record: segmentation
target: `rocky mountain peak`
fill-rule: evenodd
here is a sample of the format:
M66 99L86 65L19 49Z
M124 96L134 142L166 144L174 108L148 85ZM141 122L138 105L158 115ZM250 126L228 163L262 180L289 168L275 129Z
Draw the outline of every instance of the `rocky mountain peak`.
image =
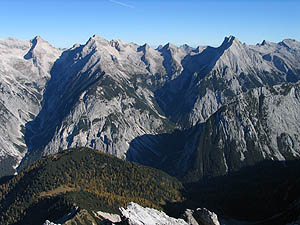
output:
M50 44L50 43L45 40L39 35L36 36L32 39L30 41L32 45L32 48L39 48L37 47L44 48L56 48L54 47Z
M98 44L103 45L108 45L109 43L109 41L102 37L98 35L94 34L87 42L86 45L94 45Z
M42 41L45 42L45 40L39 35L35 36L31 41L32 42Z
M144 52L142 53L146 54L150 51L151 47L146 43L145 44L138 47L137 50L139 52Z
M109 41L95 34L82 46L77 45L63 53L63 57L58 58L60 51L52 47L39 36L35 37L32 41L0 40L0 47L4 49L2 58L8 60L1 64L7 65L7 76L14 73L18 76L23 74L31 79L35 76L39 84L39 95L46 88L47 98L40 96L44 103L41 110L38 100L33 115L39 114L39 118L31 123L35 134L28 138L28 143L22 143L22 147L27 148L32 143L38 143L31 146L30 151L35 152L42 148L41 154L50 154L69 147L84 146L89 146L124 158L128 151L132 152L137 155L140 149L145 149L143 143L149 143L146 147L155 153L159 152L154 136L158 133L172 131L175 121L183 127L190 127L206 120L231 98L243 92L259 86L279 84L287 80L287 71L295 71L295 75L289 75L289 81L294 81L298 79L299 53L298 49L291 51L273 42L271 47L253 46L244 45L238 39L233 36L226 37L220 47L200 47L189 52L192 48L186 45L179 47L169 43L156 49L151 48L146 44L142 46L117 40ZM11 66L14 61L7 57L7 51L12 51L11 56L20 55ZM20 123L24 128L29 119L30 113ZM299 43L292 40L282 41L288 45ZM136 147L133 143L141 137L143 141ZM14 104L11 104L12 114L17 114ZM45 140L43 147L39 146L41 140ZM16 128L22 138L18 124ZM51 77L48 85L44 83ZM33 72L28 76L29 69ZM41 83L40 76L44 79ZM8 128L4 127L3 132Z
M159 51L165 46L162 45L157 45L159 46L155 49Z
M286 47L288 49L300 49L300 42L299 42L294 39L284 39L283 41L279 42L279 45Z
M207 48L207 46L198 46L192 51L194 54L198 54L202 52L203 50Z
M91 37L91 39L98 40L106 40L106 39L99 35L95 34Z
M263 40L261 44L257 44L259 45L264 46L270 45L270 42L266 40Z
M42 38L41 36L37 35L31 41L30 39L31 46L28 52L24 55L24 59L34 59L35 63L37 58L41 59L46 57L47 54L45 53L52 53L51 58L53 55L53 58L57 58L57 57L62 51L54 47L49 43Z
M142 49L149 50L151 48L149 44L146 43L140 47L144 48Z
M77 43L75 44L71 47L71 49L75 49L81 46L81 45Z
M194 50L194 48L186 44L181 45L179 48L182 49L187 52L192 52L190 51Z
M163 51L173 51L177 49L177 48L178 47L173 44L169 42L170 43L165 44L161 49Z
M235 37L231 35L229 37L225 37L224 41L223 42L219 48L226 49L228 49L230 47L237 46L235 47L242 45L242 43Z

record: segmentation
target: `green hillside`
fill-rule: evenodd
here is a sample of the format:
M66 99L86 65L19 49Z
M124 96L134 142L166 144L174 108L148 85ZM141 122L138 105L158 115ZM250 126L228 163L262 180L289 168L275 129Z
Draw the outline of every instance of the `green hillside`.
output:
M86 148L80 148L67 150L60 153L43 158L20 172L19 174L0 186L0 218L1 224L41 224L47 219L54 221L61 217L66 213L75 205L88 210L100 210L108 212L117 212L119 207L126 206L131 200L142 205L160 209L168 201L175 202L184 200L179 191L182 187L181 183L174 178L159 170L137 164L124 161L110 155Z

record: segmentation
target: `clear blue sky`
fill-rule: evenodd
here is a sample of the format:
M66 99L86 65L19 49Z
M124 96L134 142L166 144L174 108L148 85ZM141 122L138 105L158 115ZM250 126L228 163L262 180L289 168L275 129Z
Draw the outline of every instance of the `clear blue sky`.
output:
M0 0L0 38L14 37L27 40L39 35L56 47L70 47L75 43L85 43L92 34L97 34L109 40L116 39L141 44L148 43L153 46L169 42L179 45L186 43L192 46L205 45L218 46L223 40L225 36L234 35L241 41L250 44L255 44L265 39L274 42L278 42L285 38L292 38L300 41L300 0L196 0Z

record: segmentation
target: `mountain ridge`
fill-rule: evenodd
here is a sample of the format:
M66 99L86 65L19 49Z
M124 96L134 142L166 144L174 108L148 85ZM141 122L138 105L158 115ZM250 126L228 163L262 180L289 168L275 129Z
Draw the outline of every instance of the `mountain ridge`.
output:
M85 44L62 50L56 49L38 36L30 41L19 41L15 39L0 40L0 176L10 175L18 173L2 185L0 212L4 220L15 221L10 215L18 215L20 219L30 220L29 211L41 208L45 212L39 220L44 222L49 212L49 205L64 212L71 207L74 199L82 205L94 204L103 206L103 201L86 201L99 196L107 201L107 205L116 206L136 190L126 191L125 185L134 180L132 175L146 171L146 178L139 181L141 194L135 201L160 205L167 201L166 211L177 214L185 204L197 207L201 204L211 206L214 211L255 221L268 218L267 222L277 220L271 217L280 212L277 223L295 220L299 213L299 204L291 202L298 198L298 161L300 157L299 121L300 87L300 43L294 40L286 39L278 43L264 42L256 45L244 45L234 36L226 37L219 47L201 46L195 49L185 46L178 47L169 43L156 49L118 40L109 41L94 35ZM167 179L176 188L172 191L148 193L150 186L165 191ZM160 169L184 182L187 196L180 195L181 183L162 172L148 167ZM98 172L105 171L111 175L101 183L94 179ZM86 146L116 156L121 160L92 151L81 153ZM246 211L252 207L255 197L260 205L255 216ZM144 187L144 183L157 178L160 184ZM109 202L107 189L119 192ZM93 162L100 155L109 161L105 164ZM85 147L73 153L64 149ZM187 197L185 202L172 204L172 199L180 201ZM113 178L124 179L116 185ZM273 176L272 171L277 171L278 178ZM126 173L126 178L115 173ZM84 176L85 182L80 182L80 176ZM161 198L156 195L161 194L168 198ZM146 192L151 197L143 198ZM148 166L138 166L136 162ZM288 199L283 195L287 191ZM266 200L270 205L263 205ZM111 184L113 188L104 187ZM233 205L225 205L232 201ZM239 209L240 203L244 210Z
M14 170L26 152L26 145L23 138L25 130L25 125L28 121L32 120L41 108L42 96L47 81L50 77L50 69L56 58L60 55L61 51L54 48L46 43L38 43L38 45L33 45L32 41L21 41L14 39L0 39L0 79L1 91L0 96L2 121L0 131L1 134L0 149L1 164L0 169L0 175L12 174Z
M197 125L204 123L221 107L233 98L254 88L278 85L289 82L295 82L299 80L300 73L299 60L300 48L299 42L286 39L279 43L264 43L255 46L243 44L234 36L226 37L221 45L216 48L210 46L194 48L186 46L177 47L169 43L160 48L154 49L146 45L141 46L116 40L109 41L99 36L95 35L82 45L75 45L71 48L66 50L54 50L49 44L38 37L34 38L30 43L23 46L16 40L4 41L23 48L22 57L27 54L25 61L32 61L42 74L48 74L39 88L40 98L36 112L31 115L31 119L22 120L21 125L25 133L19 135L24 151L20 156L18 152L18 160L23 159L20 169L45 155L52 154L70 147L89 146L125 159L128 151L135 140L143 141L132 149L130 154L133 159L141 158L141 154L149 155L172 155L171 145L164 144L170 137L166 134L177 135L175 130L190 130L193 135L182 141L175 153L181 155L179 162L185 163L174 167L188 168L186 157L190 158L196 150L198 141L198 135L202 130ZM35 51L38 46L42 47L40 51ZM49 55L46 49L51 49ZM16 165L15 161L9 165ZM13 72L11 76L17 76ZM11 147L15 151L16 147Z

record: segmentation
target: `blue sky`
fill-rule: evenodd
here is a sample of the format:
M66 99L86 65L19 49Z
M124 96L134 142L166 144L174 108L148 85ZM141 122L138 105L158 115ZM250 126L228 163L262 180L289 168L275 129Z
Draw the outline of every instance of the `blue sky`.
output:
M148 43L153 46L170 42L179 45L186 43L192 46L205 45L217 46L221 44L225 36L234 35L241 41L250 44L255 44L265 39L274 42L278 42L285 38L292 38L300 41L300 0L294 0L186 0L77 0L0 0L0 38L14 37L27 40L39 35L56 47L70 47L76 43L85 43L92 34L97 34L109 40L116 39L141 44Z

